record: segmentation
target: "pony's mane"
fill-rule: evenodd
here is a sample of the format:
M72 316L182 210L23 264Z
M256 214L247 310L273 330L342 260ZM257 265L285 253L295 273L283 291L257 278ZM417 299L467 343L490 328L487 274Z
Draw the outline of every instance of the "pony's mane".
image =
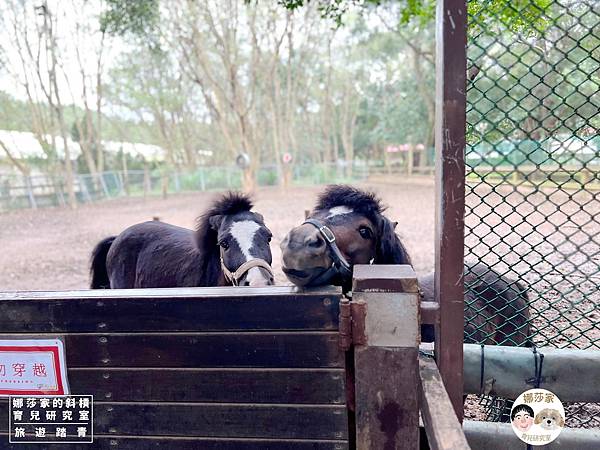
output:
M411 264L410 258L404 246L395 232L395 224L382 214L387 209L382 203L375 193L361 190L347 185L329 185L319 196L317 201L316 210L323 210L330 209L337 206L344 206L352 208L353 212L360 214L366 217L375 225L379 227L379 233L377 247L377 252L374 262L376 264Z
M253 204L248 195L238 192L230 192L232 191L226 193L220 198L214 201L210 209L200 217L201 222L203 220L207 221L209 216L220 215L233 215L242 212L250 211L253 208Z
M253 204L249 197L243 193L230 191L224 194L219 198L214 201L212 205L205 213L198 217L195 235L197 246L202 256L202 263L204 274L208 281L207 285L216 285L216 280L220 273L220 256L218 244L218 235L217 231L213 230L210 223L210 218L219 215L224 215L228 216L250 211L253 207Z
M330 209L337 206L346 206L353 209L356 213L361 214L373 220L374 216L382 214L386 209L375 193L361 190L348 185L328 185L318 198L315 210L321 210Z

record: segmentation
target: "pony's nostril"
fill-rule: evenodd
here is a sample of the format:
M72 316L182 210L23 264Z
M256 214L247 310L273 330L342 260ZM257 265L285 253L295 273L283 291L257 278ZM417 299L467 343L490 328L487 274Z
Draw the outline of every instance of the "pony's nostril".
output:
M316 234L318 235L315 235L309 236L305 242L307 246L317 249L324 246L325 244L324 240L322 239L320 235Z
M247 279L243 281L242 286L250 286L250 281Z

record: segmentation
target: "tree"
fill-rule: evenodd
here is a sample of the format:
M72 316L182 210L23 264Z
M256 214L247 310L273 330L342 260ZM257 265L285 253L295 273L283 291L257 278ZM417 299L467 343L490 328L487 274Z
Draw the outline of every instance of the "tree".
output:
M13 77L20 82L26 93L34 132L42 148L48 157L58 162L58 145L55 132L59 134L62 141L62 150L63 162L61 171L64 175L69 204L72 208L76 207L76 203L71 155L67 137L68 132L64 117L64 107L58 81L61 69L59 61L60 53L57 42L56 30L58 29L59 13L51 10L46 0L38 6L13 0L9 0L4 6L2 13L3 19L13 32L11 40L5 43L4 54L16 50L20 63L20 68L12 73ZM44 101L49 106L48 110L40 108L40 101Z

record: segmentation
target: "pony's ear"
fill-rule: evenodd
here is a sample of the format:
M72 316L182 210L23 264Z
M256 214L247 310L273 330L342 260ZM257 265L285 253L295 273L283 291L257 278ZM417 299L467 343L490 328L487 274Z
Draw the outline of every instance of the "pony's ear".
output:
M222 223L224 216L222 215L214 215L210 217L209 218L209 222L210 226L214 231L218 231Z
M261 214L257 212L253 212L254 215L255 213L255 215L260 221L264 223L264 216Z
M405 248L396 234L395 229L397 222L392 222L384 216L380 216L380 220L378 225L379 231L379 236L375 259L375 264L411 264L410 258Z
M564 427L564 420L563 418L558 411L556 413L558 417L558 423L560 427Z

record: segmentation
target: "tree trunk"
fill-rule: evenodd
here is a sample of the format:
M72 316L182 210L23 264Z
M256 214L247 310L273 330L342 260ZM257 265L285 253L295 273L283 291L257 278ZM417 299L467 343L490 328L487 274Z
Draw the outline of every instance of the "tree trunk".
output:
M69 206L73 209L77 207L74 185L73 170L71 159L70 150L68 144L66 126L64 121L63 108L60 97L57 79L57 75L56 40L53 33L52 25L48 26L49 17L50 13L46 2L44 4L44 28L47 38L46 42L50 52L51 62L51 66L49 72L49 78L54 94L56 102L54 106L58 120L60 132L62 138L64 149L64 164L65 170L66 186L68 197ZM52 96L52 91L49 95Z

